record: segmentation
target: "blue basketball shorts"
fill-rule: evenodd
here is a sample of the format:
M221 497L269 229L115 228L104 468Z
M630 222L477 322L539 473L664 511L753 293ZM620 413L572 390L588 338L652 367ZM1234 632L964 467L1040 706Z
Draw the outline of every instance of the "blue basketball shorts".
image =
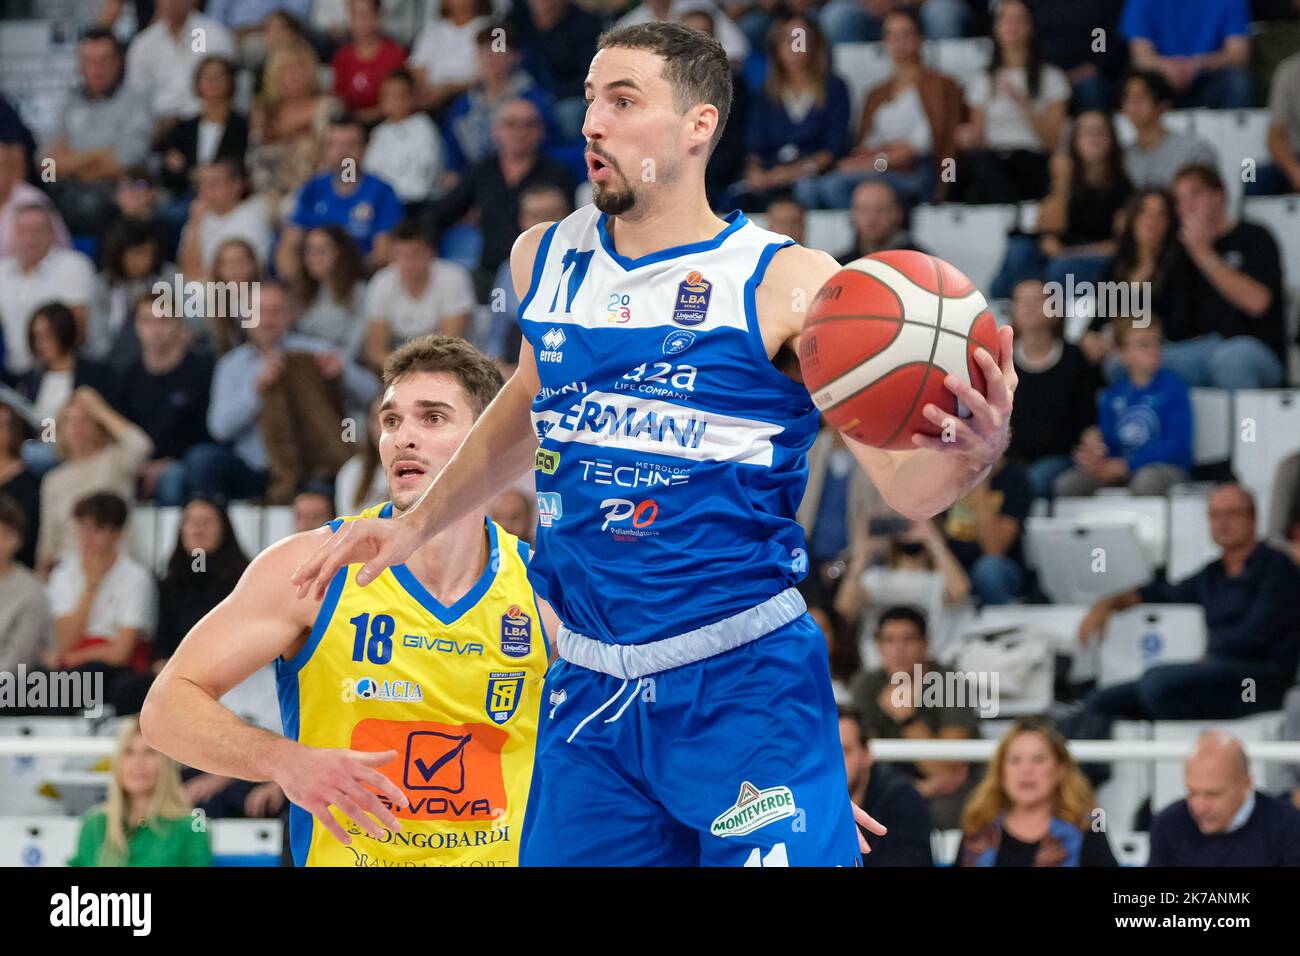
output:
M550 668L545 682L533 783L521 838L521 866L861 866L823 634L805 612L767 635L697 662L626 680L561 659Z

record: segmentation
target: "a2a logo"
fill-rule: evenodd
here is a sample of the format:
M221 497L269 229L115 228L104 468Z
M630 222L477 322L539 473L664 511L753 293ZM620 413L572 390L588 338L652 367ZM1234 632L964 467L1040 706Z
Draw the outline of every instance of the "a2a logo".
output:
M639 387L634 390L648 392L664 392L668 388L688 392L694 392L698 371L697 367L689 365L675 365L670 362L655 361L641 364L623 376L623 381L633 383ZM621 386L626 389L632 386Z
M653 525L658 515L659 507L655 499L647 499L637 503L627 499L607 498L602 501L600 506L605 512L601 531L607 530L611 524L622 524L628 521L633 529L644 530Z

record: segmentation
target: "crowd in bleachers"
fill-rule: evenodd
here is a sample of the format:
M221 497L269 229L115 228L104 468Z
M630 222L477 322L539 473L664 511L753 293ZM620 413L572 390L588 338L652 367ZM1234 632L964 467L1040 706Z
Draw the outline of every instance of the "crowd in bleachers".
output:
M809 605L827 633L832 676L845 713L850 785L930 827L963 829L962 862L1033 860L1044 847L1009 834L1049 827L1057 860L1114 862L1108 848L1067 836L1092 794L1049 726L1008 734L982 784L973 766L953 761L870 767L870 737L978 737L973 713L900 709L889 701L890 678L925 666L975 610L1048 599L1027 549L1026 525L1036 507L1109 489L1160 497L1190 480L1228 477L1196 458L1195 389L1273 389L1287 384L1300 265L1282 252L1296 241L1251 218L1250 197L1300 193L1300 3L1235 0L754 0L718 5L709 0L429 0L209 0L202 12L193 0L108 0L75 44L79 80L46 128L32 130L0 88L0 671L26 666L103 672L114 709L131 714L186 631L231 590L253 553L236 538L227 507L243 501L293 509L292 529L306 530L386 498L374 431L380 371L393 348L428 332L466 336L509 372L521 347L508 254L517 234L585 203L582 82L602 28L657 17L713 33L734 63L736 91L729 125L710 162L706 187L717 210L741 209L802 243L830 224L840 263L893 248L948 253L935 218L998 211L996 241L965 242L972 260L1006 244L980 283L1016 329L1019 387L1008 455L984 483L933 521L905 521L888 511L833 428L818 437L799 519L810 541ZM1074 696L1073 732L1102 737L1113 719L1216 718L1278 710L1295 679L1300 630L1281 609L1300 581L1300 438L1263 435L1289 452L1260 494L1270 542L1255 539L1255 501L1225 492L1207 498L1213 543L1225 556L1167 592L1161 585L1098 603L1079 637L1138 600L1201 604L1208 614L1205 661ZM1062 767L1065 816L1040 822L1041 800L1020 816L1015 804L1042 782L1008 783L1022 745ZM186 799L236 815L280 813L282 795L186 772ZM1232 144L1195 131L1267 106L1267 151L1236 167ZM181 510L163 565L131 545L133 519ZM495 501L492 515L529 538L534 508L525 489ZM1264 675L1260 697L1245 709L1224 705L1224 686ZM1126 286L1125 307L1113 313L1096 283ZM175 806L166 766L159 813ZM1248 635L1233 625L1246 608L1257 616Z

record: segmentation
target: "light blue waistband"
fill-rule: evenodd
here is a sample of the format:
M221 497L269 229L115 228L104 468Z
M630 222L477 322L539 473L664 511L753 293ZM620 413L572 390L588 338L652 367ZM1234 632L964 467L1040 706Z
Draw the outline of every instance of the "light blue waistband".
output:
M758 605L732 616L682 634L644 644L611 644L574 632L561 623L557 636L557 654L565 660L580 666L625 680L632 680L700 661L734 649L762 637L800 617L807 609L804 598L796 588L789 588Z

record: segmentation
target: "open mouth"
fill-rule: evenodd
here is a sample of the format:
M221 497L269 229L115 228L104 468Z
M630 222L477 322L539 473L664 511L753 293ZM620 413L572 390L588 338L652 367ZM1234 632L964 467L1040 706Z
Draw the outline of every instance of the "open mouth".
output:
M392 473L395 479L399 481L407 481L419 479L426 475L426 469L421 465L415 462L409 461L403 461L394 465L392 469Z
M588 171L589 177L595 178L611 168L609 164L594 154L588 153L587 158Z

